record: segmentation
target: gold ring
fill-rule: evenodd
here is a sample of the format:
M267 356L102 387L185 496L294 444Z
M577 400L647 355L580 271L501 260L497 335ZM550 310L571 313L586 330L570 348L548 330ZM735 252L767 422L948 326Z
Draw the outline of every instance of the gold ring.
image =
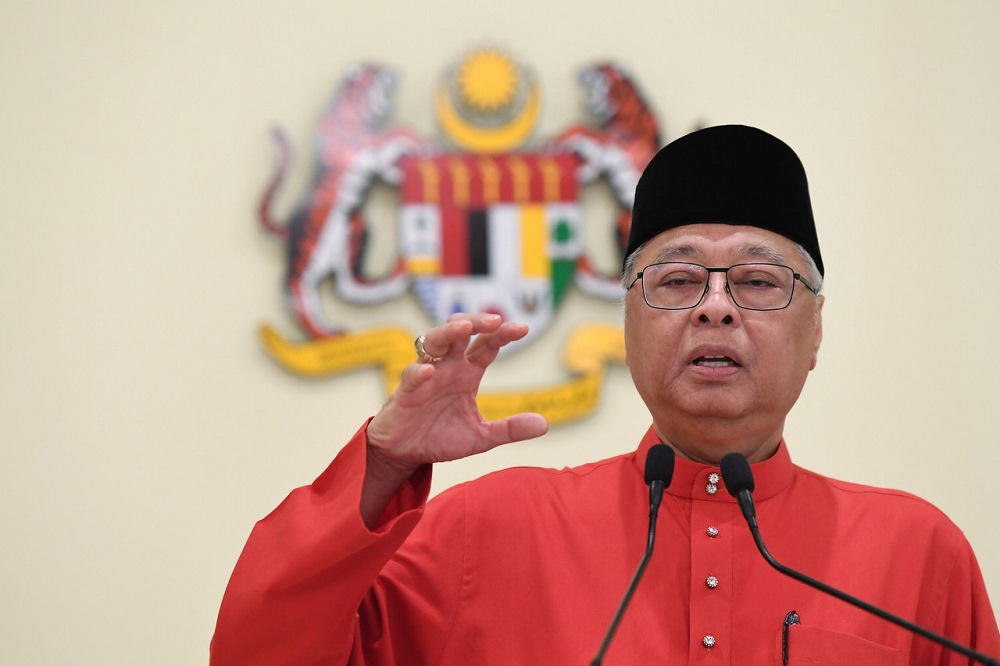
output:
M444 357L436 357L429 354L424 348L425 336L421 335L414 340L414 346L419 362L428 363L436 363L442 360Z

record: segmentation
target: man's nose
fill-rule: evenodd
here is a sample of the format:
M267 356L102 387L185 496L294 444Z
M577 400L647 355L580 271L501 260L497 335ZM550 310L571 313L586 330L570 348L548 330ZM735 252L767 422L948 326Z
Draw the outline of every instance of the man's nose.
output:
M699 324L716 324L731 325L740 321L739 309L733 300L727 285L726 273L710 273L706 288L707 290L699 304L692 311L692 316Z

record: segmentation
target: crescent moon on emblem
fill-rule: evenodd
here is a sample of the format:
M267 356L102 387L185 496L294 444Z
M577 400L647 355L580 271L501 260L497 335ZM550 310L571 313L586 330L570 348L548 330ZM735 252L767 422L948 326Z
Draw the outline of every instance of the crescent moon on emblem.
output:
M436 94L435 107L438 119L443 129L453 141L465 148L484 153L499 153L517 146L526 140L533 130L538 119L541 105L541 96L537 84L533 83L529 89L522 112L510 122L500 127L490 128L477 127L461 117L452 104L447 86L443 84L439 85Z

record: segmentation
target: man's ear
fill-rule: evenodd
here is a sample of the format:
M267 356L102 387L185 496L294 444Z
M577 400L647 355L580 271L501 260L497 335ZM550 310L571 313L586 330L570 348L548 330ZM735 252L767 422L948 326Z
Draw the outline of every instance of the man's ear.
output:
M810 366L810 370L814 370L817 364L818 353L822 340L822 311L825 300L825 296L819 294L815 317L815 325L816 329L815 336L815 344Z

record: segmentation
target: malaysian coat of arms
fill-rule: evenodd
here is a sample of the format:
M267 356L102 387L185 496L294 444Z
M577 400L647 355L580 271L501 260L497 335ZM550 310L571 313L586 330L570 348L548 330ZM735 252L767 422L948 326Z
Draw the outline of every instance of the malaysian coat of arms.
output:
M414 332L398 326L353 331L322 303L320 285L331 280L336 298L352 304L377 305L412 294L433 323L444 322L454 312L494 312L529 325L531 333L517 344L528 344L547 329L568 292L574 288L591 297L613 302L622 296L620 275L599 272L584 245L581 191L587 185L603 180L615 199L607 235L621 257L628 234L635 183L661 143L658 123L635 82L623 67L611 62L588 65L579 74L589 122L571 125L553 137L530 142L540 114L541 93L533 74L500 49L484 48L473 51L442 77L432 99L443 141L391 124L393 94L399 76L387 66L366 63L353 66L338 84L317 126L312 183L286 222L274 220L273 201L291 166L291 149L282 131L275 130L280 160L260 202L259 217L263 227L286 243L287 261L283 287L286 302L306 339L286 338L270 325L259 331L268 353L290 372L309 377L330 376L365 368L378 368L388 394L396 388L403 368L414 360ZM562 349L568 377L552 385L478 395L479 408L488 420L526 411L541 413L553 425L584 417L595 408L608 364L625 362L621 328L591 323L575 329ZM398 199L396 257L388 273L372 277L364 267L371 231L365 208L375 184L394 188Z

